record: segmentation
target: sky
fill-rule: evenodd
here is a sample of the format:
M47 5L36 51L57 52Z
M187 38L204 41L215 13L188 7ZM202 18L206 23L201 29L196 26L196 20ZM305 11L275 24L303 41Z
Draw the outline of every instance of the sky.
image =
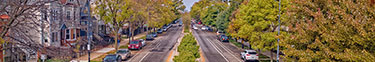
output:
M183 4L186 6L185 10L190 11L192 6L193 6L194 3L200 1L198 0L183 0Z

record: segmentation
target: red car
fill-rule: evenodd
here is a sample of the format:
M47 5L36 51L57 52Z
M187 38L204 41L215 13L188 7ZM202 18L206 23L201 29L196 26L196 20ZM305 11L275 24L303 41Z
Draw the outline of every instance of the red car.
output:
M142 40L134 40L130 42L128 46L128 49L141 49L144 45L144 41Z

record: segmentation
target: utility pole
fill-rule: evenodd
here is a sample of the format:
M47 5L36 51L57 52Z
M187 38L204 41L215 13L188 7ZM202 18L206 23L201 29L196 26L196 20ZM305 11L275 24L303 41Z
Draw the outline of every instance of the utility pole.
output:
M281 26L280 27L281 23L280 19L281 15L281 0L279 0L279 9L278 22L279 23L278 28L279 26L278 31L278 36L280 36L280 32ZM277 41L278 42L277 45L277 62L279 62L279 52L280 54L279 48L280 48L279 44L280 38L278 38Z
M91 10L90 4L90 0L87 0L86 5L86 7L89 7L87 8L88 12L88 26L89 24L88 28L87 32L88 30L87 34L88 32L87 38L88 36L88 43L87 47L88 51L88 62L90 62L90 47L92 39L92 33L93 35L92 30L92 26L91 13L90 8Z

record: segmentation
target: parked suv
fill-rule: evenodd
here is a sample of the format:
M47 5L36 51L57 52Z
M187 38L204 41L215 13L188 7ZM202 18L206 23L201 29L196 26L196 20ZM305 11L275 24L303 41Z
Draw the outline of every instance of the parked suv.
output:
M120 49L115 53L119 55L120 55L122 60L125 60L130 58L131 54L131 52L127 49Z
M121 62L121 56L117 54L108 54L110 55L106 55L104 59L103 57L103 62Z
M242 52L241 53L241 57L245 62L248 61L258 61L258 55L255 50L246 50Z
M141 49L144 45L145 47L145 42L142 40L132 40L134 41L130 41L128 47L128 49Z

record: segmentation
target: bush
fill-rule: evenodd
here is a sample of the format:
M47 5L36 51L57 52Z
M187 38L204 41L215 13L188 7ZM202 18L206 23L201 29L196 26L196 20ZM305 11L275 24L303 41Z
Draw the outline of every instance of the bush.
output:
M195 59L200 58L199 49L199 45L198 47L197 42L194 37L190 32L189 34L185 35L182 40L180 45L178 46L178 50L176 50L180 53L178 54L180 55L176 56L175 57L174 60L173 58L174 62L195 62Z
M184 33L186 33L190 32L189 29L189 25L185 25L184 28Z

